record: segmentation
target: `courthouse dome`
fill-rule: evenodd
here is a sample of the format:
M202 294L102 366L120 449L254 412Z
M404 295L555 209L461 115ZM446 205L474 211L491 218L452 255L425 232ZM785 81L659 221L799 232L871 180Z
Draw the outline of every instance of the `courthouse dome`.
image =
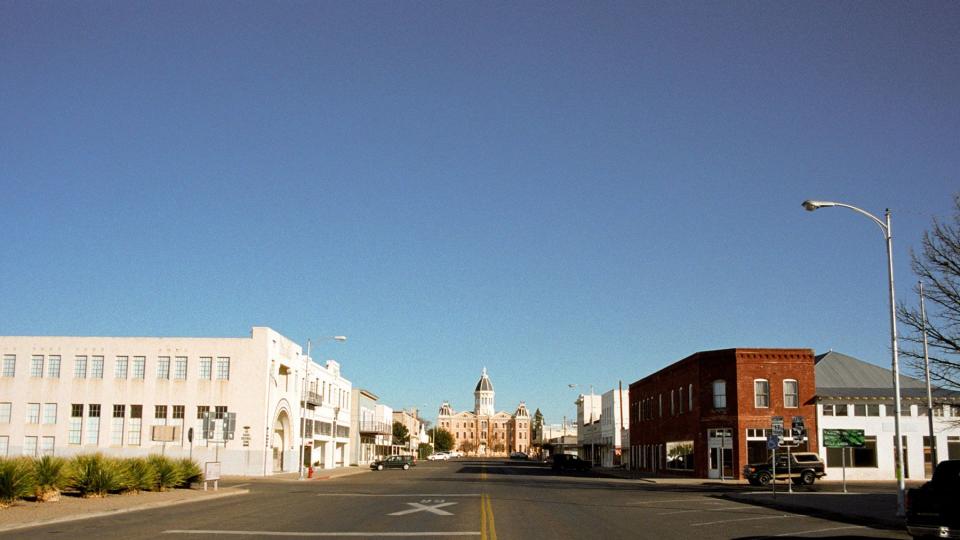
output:
M494 390L493 386L488 376L485 368L483 368L482 374L476 386L475 391L486 391L493 392Z

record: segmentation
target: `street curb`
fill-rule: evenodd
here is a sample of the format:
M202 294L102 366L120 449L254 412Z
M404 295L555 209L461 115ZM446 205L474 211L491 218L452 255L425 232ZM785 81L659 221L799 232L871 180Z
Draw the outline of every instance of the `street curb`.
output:
M342 477L350 476L372 472L370 469L359 469L357 470L323 476L316 476L310 480L327 480L336 479Z
M217 493L198 498L194 498L181 500L153 502L131 507L91 513L69 515L47 520L5 525L0 525L0 532L4 532L37 527L73 521L77 521L107 516L134 512L189 503L206 501L233 496L248 494L250 490L244 489L235 489L228 492Z
M720 494L722 498L737 502L759 506L836 521L866 526L879 529L905 531L905 524L902 519L896 518L891 519L885 516L867 516L850 514L832 510L792 504L787 502L747 497L737 493Z

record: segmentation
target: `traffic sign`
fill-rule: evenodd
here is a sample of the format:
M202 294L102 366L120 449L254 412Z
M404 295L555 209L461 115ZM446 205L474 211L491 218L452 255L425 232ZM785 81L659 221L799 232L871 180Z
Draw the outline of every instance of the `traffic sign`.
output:
M859 448L865 446L864 436L865 438L864 430L856 429L823 429L823 442L825 447L830 448L848 448L846 447Z

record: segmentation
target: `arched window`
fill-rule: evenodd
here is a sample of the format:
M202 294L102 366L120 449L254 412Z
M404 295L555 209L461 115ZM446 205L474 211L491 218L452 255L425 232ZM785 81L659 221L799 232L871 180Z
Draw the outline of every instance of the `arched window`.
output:
M714 409L726 409L726 384L725 380L716 380L712 382L713 392L713 405Z

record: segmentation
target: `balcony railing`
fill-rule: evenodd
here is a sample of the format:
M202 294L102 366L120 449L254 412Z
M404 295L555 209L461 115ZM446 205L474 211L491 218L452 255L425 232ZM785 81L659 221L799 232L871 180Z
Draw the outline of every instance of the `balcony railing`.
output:
M307 391L304 396L306 403L312 405L317 406L321 405L322 401L322 396L316 392L311 391Z
M382 434L387 435L392 434L392 424L384 422L368 421L363 421L359 423L359 432L362 434Z

